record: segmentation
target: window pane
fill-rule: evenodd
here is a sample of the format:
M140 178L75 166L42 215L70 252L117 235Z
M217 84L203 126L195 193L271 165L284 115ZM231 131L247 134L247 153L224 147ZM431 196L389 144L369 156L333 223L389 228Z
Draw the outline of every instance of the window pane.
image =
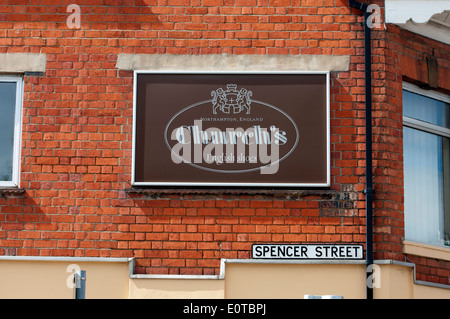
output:
M450 104L414 93L403 90L403 114L406 116L433 124L448 128L450 128Z
M14 138L15 110L16 96L16 82L0 82L0 181L12 181L13 152Z
M404 154L405 192L405 238L411 240L425 242L442 244L445 236L444 233L444 197L448 197L448 186L449 182L448 177L448 155L449 139L406 127L404 129Z

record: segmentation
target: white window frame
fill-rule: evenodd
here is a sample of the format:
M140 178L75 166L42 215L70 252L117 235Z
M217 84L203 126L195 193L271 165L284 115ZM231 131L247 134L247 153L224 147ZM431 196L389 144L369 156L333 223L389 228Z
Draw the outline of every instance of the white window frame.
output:
M16 82L16 97L14 122L14 133L13 154L13 158L12 177L11 181L0 181L0 188L4 188L19 187L20 177L20 157L22 134L22 122L23 100L23 80L22 76L0 75L0 82Z
M403 126L418 130L435 135L450 138L450 129L437 125L432 124L427 122L415 119L407 116L403 116ZM403 90L407 91L427 97L448 103L450 104L450 95L444 94L436 91L428 90L423 89L417 86L407 82L403 82L402 86ZM430 243L422 243L425 244L430 245ZM448 246L443 246L446 248Z
M418 120L405 116L403 116L403 124L408 127L416 129L445 137L450 137L450 129L422 121ZM439 92L422 89L410 83L404 82L403 85L403 89L407 91L428 97L445 102L446 103L450 103L450 96Z

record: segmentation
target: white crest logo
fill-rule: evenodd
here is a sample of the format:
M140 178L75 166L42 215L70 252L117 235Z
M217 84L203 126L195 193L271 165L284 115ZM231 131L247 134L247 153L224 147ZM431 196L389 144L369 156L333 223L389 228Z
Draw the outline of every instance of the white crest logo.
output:
M252 92L242 87L238 92L236 84L227 84L227 90L225 91L221 88L211 92L213 108L213 114L217 114L217 108L221 111L226 114L230 114L231 111L234 114L238 114L246 108L246 114L250 114L250 109Z

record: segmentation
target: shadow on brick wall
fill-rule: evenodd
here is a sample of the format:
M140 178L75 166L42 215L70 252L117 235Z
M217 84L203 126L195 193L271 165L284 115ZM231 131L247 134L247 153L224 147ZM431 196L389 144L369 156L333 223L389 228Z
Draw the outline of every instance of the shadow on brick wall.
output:
M153 5L154 1L150 0L134 0L134 6L133 1L121 0L102 0L101 4L93 5L76 5L77 1L73 0L73 4L69 3L66 5L34 5L31 0L27 5L23 0L20 4L4 7L0 13L0 24L9 23L10 27L3 25L7 28L11 28L14 24L16 29L18 23L24 23L24 29L45 29L49 30L58 29L93 30L151 30L157 28L158 24L164 23L169 18L158 19L158 13L167 15L173 13L174 8L162 7L157 7Z

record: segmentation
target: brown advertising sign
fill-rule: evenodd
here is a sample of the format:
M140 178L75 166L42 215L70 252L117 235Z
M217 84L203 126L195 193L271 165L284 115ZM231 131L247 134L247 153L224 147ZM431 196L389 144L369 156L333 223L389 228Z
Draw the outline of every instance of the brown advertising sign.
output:
M191 186L300 187L329 186L329 73L224 73L136 72L134 90L133 186Z

